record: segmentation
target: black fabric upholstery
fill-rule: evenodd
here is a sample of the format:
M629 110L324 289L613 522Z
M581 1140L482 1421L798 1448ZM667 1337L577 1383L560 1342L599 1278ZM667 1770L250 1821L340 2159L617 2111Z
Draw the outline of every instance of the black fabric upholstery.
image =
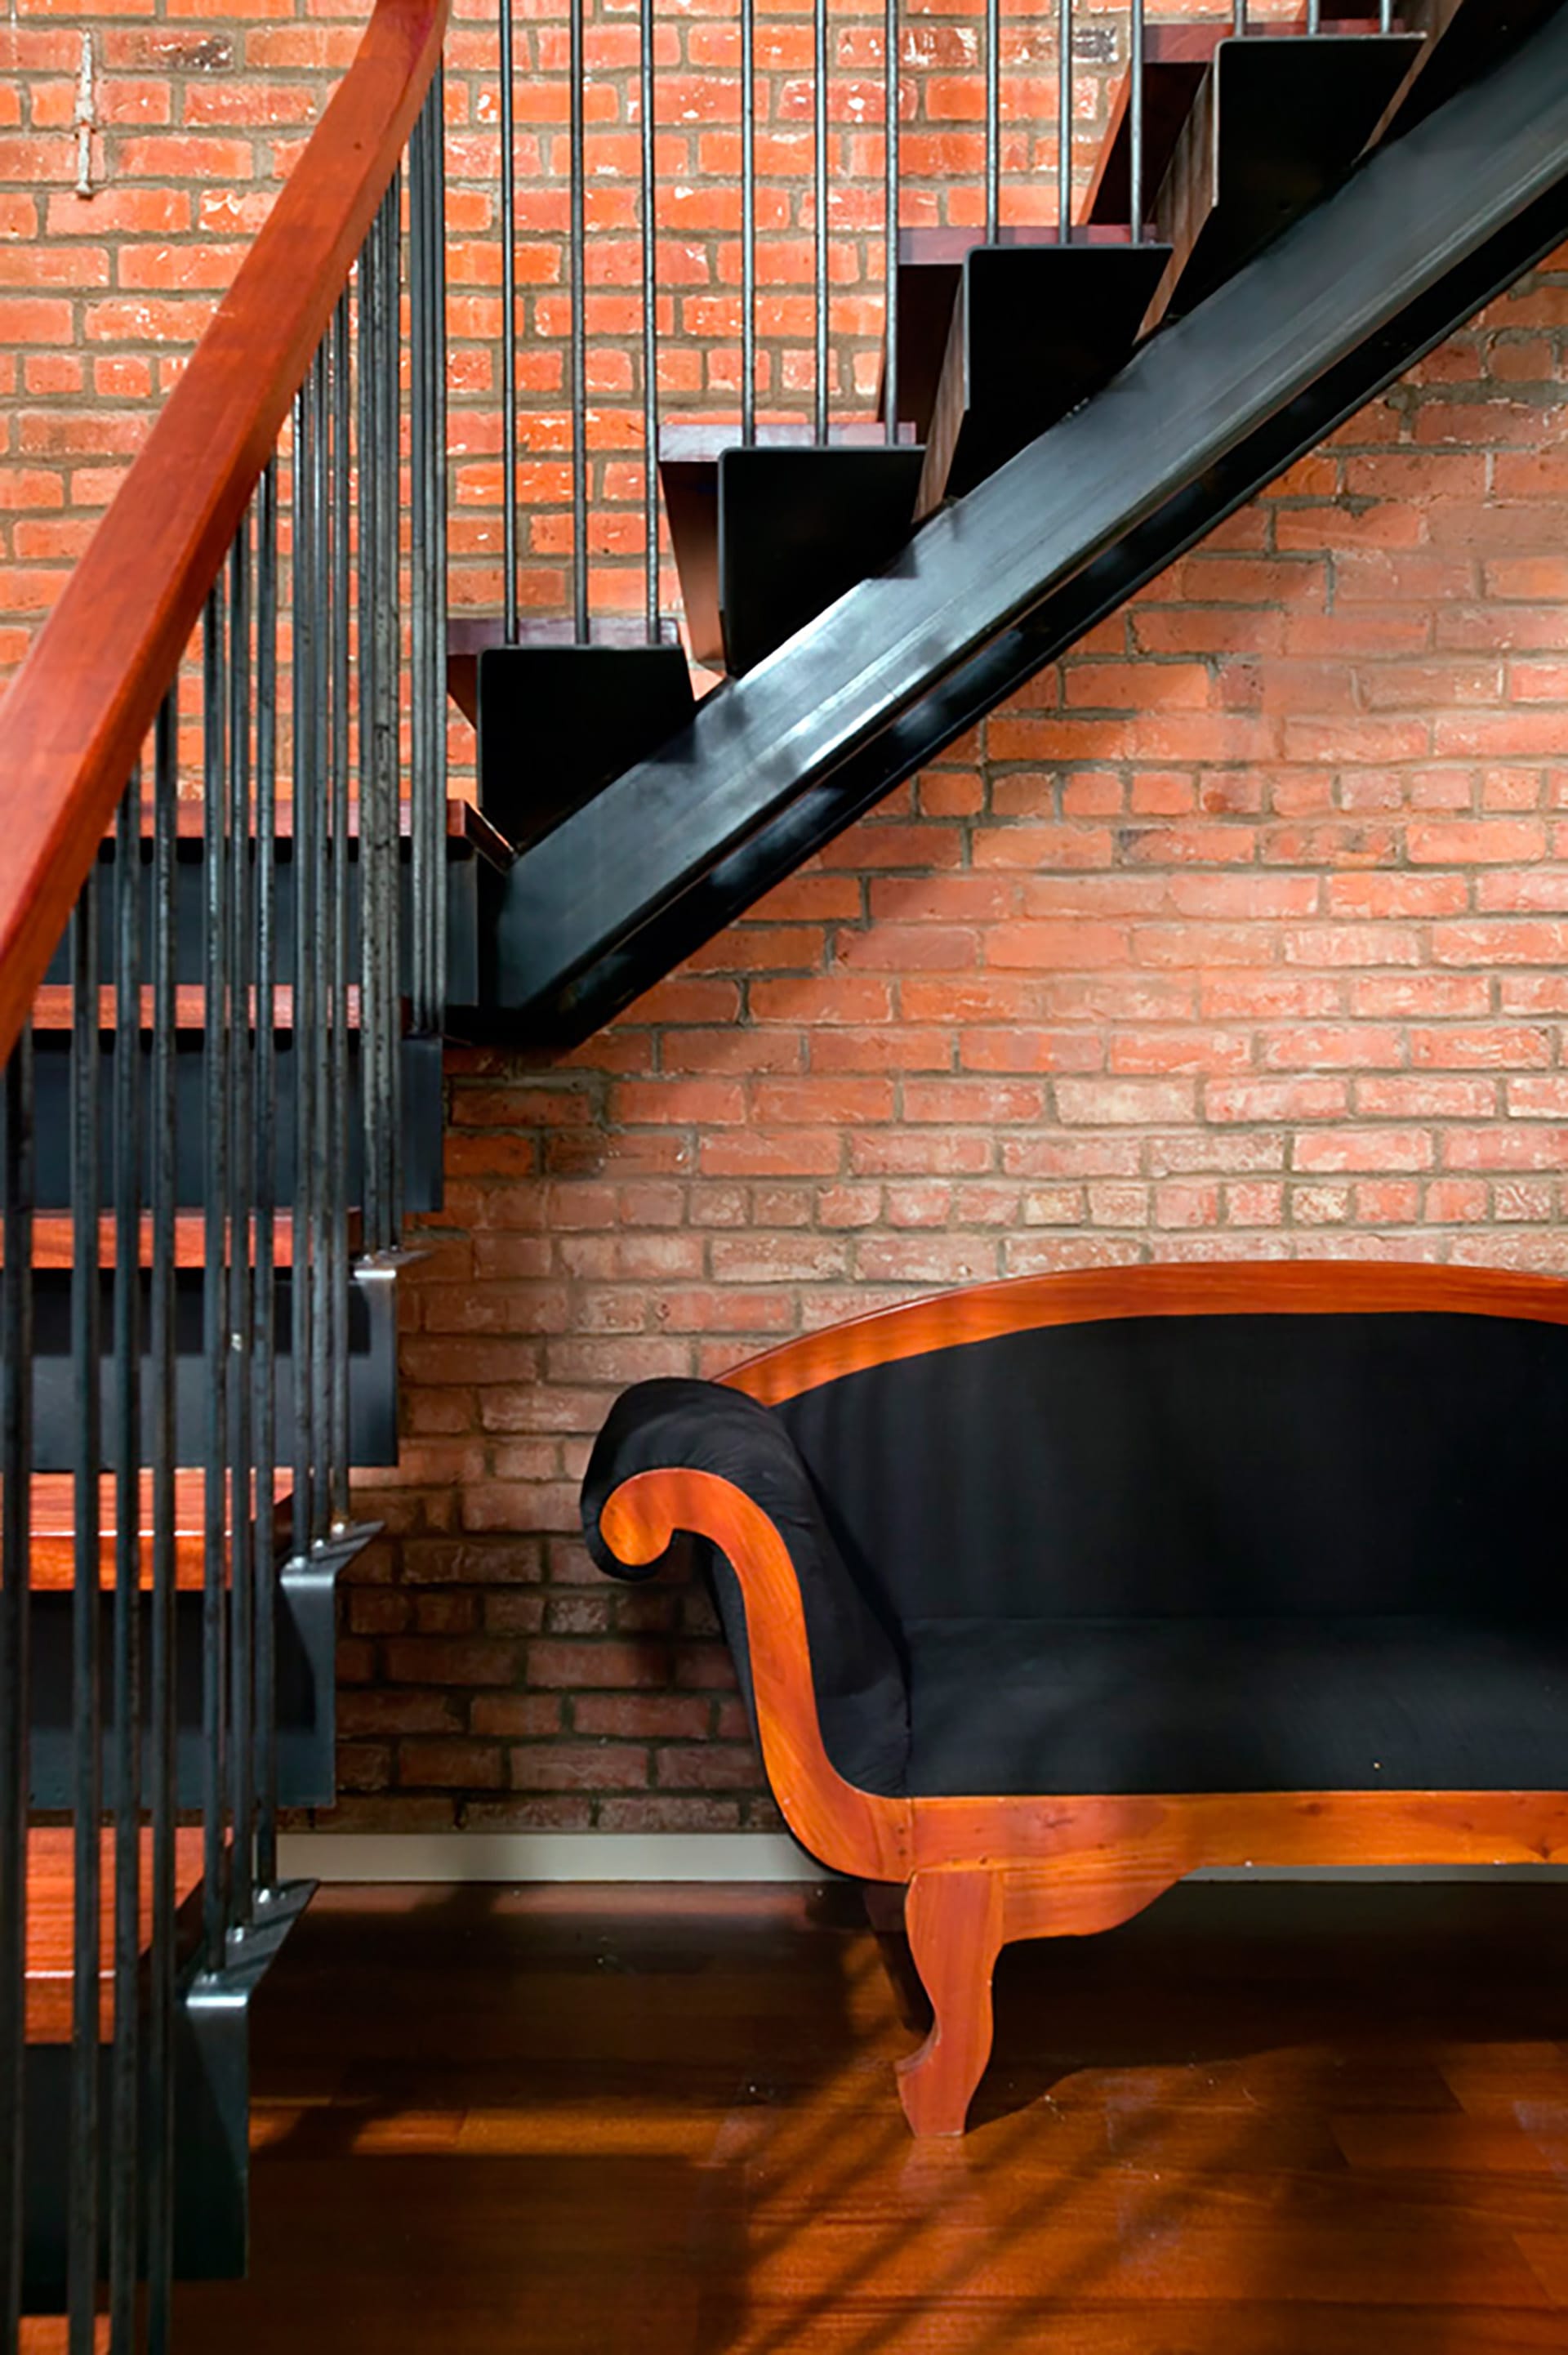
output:
M769 1412L725 1389L696 1382L646 1383L620 1401L595 1452L583 1498L590 1547L608 1569L596 1516L611 1486L635 1470L678 1463L720 1472L754 1497L782 1530L800 1576L824 1740L838 1771L867 1789L920 1794L1058 1794L1335 1788L1560 1788L1568 1786L1568 1614L1562 1607L1568 1328L1519 1319L1418 1313L1147 1318L1041 1328L845 1375ZM747 1681L746 1635L732 1572L721 1562L715 1574L726 1631Z
M1046 1328L960 1347L845 1376L775 1409L811 1472L844 1557L890 1621L1132 1614L1145 1616L1493 1611L1551 1615L1559 1609L1563 1572L1564 1433L1568 1433L1568 1327L1458 1314L1239 1316L1135 1319Z
M768 1411L737 1392L699 1380L662 1380L640 1384L618 1401L595 1445L582 1488L582 1521L590 1553L600 1568L623 1579L647 1577L657 1565L630 1570L609 1551L599 1531L599 1516L613 1488L636 1473L670 1467L705 1471L733 1482L767 1513L786 1541L800 1583L823 1744L837 1772L863 1789L888 1794L903 1789L908 1750L907 1700L895 1645L846 1568L830 1534L811 1479L782 1424ZM750 1707L750 1664L737 1582L726 1562L715 1564L716 1598Z
M1559 1789L1568 1784L1568 1623L1481 1626L1459 1618L1371 1616L921 1621L909 1627L911 1731L908 1791L920 1795L1134 1794L1306 1789Z

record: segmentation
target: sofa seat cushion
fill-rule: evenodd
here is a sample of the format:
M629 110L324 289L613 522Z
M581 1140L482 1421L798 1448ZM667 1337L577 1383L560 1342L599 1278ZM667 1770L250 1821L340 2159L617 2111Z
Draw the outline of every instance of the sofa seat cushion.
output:
M930 1619L907 1623L911 1796L1118 1794L1314 1789L1561 1789L1568 1780L1568 1625L1479 1623L1468 1616Z

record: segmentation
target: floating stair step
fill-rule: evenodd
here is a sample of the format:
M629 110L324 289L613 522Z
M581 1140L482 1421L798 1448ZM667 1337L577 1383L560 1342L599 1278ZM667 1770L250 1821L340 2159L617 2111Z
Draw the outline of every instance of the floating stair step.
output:
M731 419L674 425L663 429L659 443L662 494L681 584L687 635L693 660L708 670L724 671L726 664L719 552L719 464L726 452L742 447L740 422ZM830 428L830 446L834 449L874 450L885 447L885 431L872 419L843 421ZM797 423L759 422L754 447L762 450L810 450L814 444L810 429Z
M175 2274L181 2279L234 2278L246 2270L249 2208L249 2005L268 1968L313 1892L313 1883L290 1883L258 1903L255 1921L229 1935L220 1967L197 1969L204 1840L199 1828L175 1834L176 1964L173 2104L178 2124L174 2141ZM27 2167L23 2189L22 2308L32 2315L61 2312L65 2304L70 2204L74 1870L73 1833L69 1829L28 1832L26 2015L27 2040L23 2093ZM115 1875L112 1834L105 1833L101 1853L101 1955L100 1979L99 2274L107 2271L114 1989L111 1966ZM143 1956L152 1940L152 1838L144 1829L139 1840L139 1898ZM148 2100L143 2044L142 2101Z
M671 741L689 721L694 706L690 666L680 645L592 645L491 646L477 656L478 772L481 805L486 818L519 853L597 796L614 778Z
M74 1264L74 1222L67 1212L37 1214L33 1222L33 1265L41 1270L69 1270ZM175 1268L203 1268L207 1263L207 1233L205 1215L188 1210L175 1217L173 1256ZM286 1270L293 1265L295 1235L291 1215L283 1212L274 1217L272 1259L276 1267ZM98 1260L101 1267L111 1268L117 1261L117 1222L111 1213L102 1212L99 1219ZM151 1211L143 1211L138 1223L137 1264L150 1270L154 1255L153 1222ZM348 1248L352 1259L359 1255L363 1228L362 1213L355 1209L347 1215ZM255 1233L250 1237L250 1263L255 1264ZM0 1233L0 1268L5 1264L4 1237Z
M897 282L898 407L902 432L916 444L927 440L949 339L955 304L968 253L985 245L989 250L1028 250L1056 247L1061 241L1054 228L1039 225L1003 225L994 240L985 240L976 229L963 227L909 228L900 230ZM1077 229L1075 243L1128 243L1125 225ZM885 377L878 387L877 419L886 419Z
M1104 384L1130 356L1142 320L1171 256L1166 246L1123 243L975 247L965 256L927 442L916 513L923 518L947 497L960 497Z
M884 572L909 537L924 461L922 448L884 445L872 447L729 448L720 457L718 489L718 574L726 668L736 677L752 669L860 581Z
M1145 325L1191 311L1332 189L1352 167L1420 53L1420 36L1338 35L1306 39L1230 38L1220 42L1182 131L1153 207L1157 233L1174 250Z
M406 1209L422 1210L440 1208L444 1103L441 1042L440 1038L407 1035L398 1042L402 1172ZM69 1033L62 1028L36 1032L37 1203L41 1212L69 1209L72 1198L69 1149L71 1078ZM199 1208L206 1199L207 1052L204 1032L193 1028L177 1033L175 1060L176 1198L182 1209ZM278 1208L286 1211L292 1207L295 1164L295 1033L275 1037ZM101 1208L111 1209L114 1199L112 1115L115 1066L125 1044L112 1031L104 1035L100 1073ZM141 1109L143 1202L152 1193L152 1039L143 1031L134 1045L142 1064ZM345 1186L350 1208L363 1199L363 1135L358 1119L351 1119ZM350 1033L348 1043L349 1089L357 1096L360 1053L358 1035Z
M357 1465L390 1465L397 1461L397 1286L389 1272L374 1271L351 1277L346 1305L349 1459ZM81 1428L79 1383L72 1347L72 1278L68 1270L37 1270L33 1286L34 1348L33 1367L34 1462L40 1473L70 1471ZM203 1462L210 1392L205 1331L207 1274L198 1264L175 1271L174 1393L175 1457L183 1467ZM293 1275L286 1271L275 1274L271 1294L275 1339L274 1397L280 1453L286 1448L294 1423ZM117 1369L111 1353L113 1273L100 1274L100 1400L104 1469L111 1468L111 1442L118 1392ZM140 1417L143 1453L152 1453L157 1410L151 1355L151 1277L139 1276Z
M477 729L479 714L478 689L479 660L484 653L507 645L503 617L495 613L464 613L449 621L447 680L449 693L471 724ZM642 649L648 643L646 625L641 614L596 614L590 623L593 645L619 649ZM577 643L574 623L568 618L526 616L520 620L514 645L527 648L568 649ZM503 867L513 855L510 844L491 826L478 805L466 805L471 826L482 829L484 851ZM666 616L661 623L660 644L673 647L683 644L681 631L674 620Z
M28 2044L69 2044L72 2037L75 1872L74 1834L71 1828L31 1828L27 1833L26 2025ZM113 1894L117 1872L113 1834L106 1830L101 1838L101 1892L99 2034L106 2041L114 2032ZM175 1833L175 1894L178 1907L200 1886L203 1870L203 1836L200 1829L181 1828ZM150 1828L140 1835L139 1899L143 1953L151 1943L153 1842Z
M69 1593L75 1583L75 1482L69 1473L35 1473L31 1484L29 1582L35 1593ZM205 1578L205 1478L200 1471L184 1468L175 1474L175 1573L177 1591L200 1592ZM115 1581L118 1517L115 1478L107 1473L100 1480L99 1536L101 1582L107 1591ZM141 1474L138 1532L141 1585L150 1591L153 1581L153 1487L150 1471ZM274 1480L274 1529L280 1555L287 1549L291 1523L290 1471L279 1468Z
M336 1583L345 1568L378 1531L378 1523L359 1522L298 1560L289 1552L291 1504L285 1494L277 1506L273 1561L257 1573L270 1579L274 1617L276 1721L280 1804L291 1807L331 1806L335 1792L335 1721ZM36 1506L36 1517L57 1527L37 1534L30 1610L30 1797L33 1807L53 1811L69 1806L75 1747L72 1658L77 1604L72 1590L73 1518L68 1492L59 1511ZM204 1620L200 1481L177 1498L174 1654L177 1792L181 1807L200 1806L203 1788ZM115 1606L108 1540L101 1537L100 1650L103 1661L111 1658ZM144 1664L151 1657L153 1609L149 1513L142 1529L141 1655ZM143 1772L150 1777L152 1753L151 1687L144 1668L142 1686ZM111 1690L102 1694L105 1773L110 1769L114 1728ZM106 1527L112 1529L112 1505L106 1510Z
M504 867L511 853L473 804L453 797L447 805L446 870L449 995L462 1000L472 995L476 947L475 901L479 869ZM200 987L207 938L205 849L199 805L181 805L175 881L175 939L176 978L179 984ZM280 809L280 838L274 847L277 969L281 983L291 975L294 948L294 868L291 811L286 804ZM145 876L141 917L143 954L152 937L152 841L143 834L137 851ZM100 977L112 983L117 967L115 931L106 899L100 931ZM406 887L399 894L399 972L406 990L410 970L409 894ZM71 977L69 932L58 945L46 975L46 985L66 986ZM349 971L356 976L360 954L358 890L351 886L349 896ZM112 836L99 852L105 890L116 858ZM407 809L403 810L400 850L406 879L412 854ZM350 863L357 865L357 838L350 838Z
M1144 191L1148 210L1175 155L1176 146L1217 48L1231 33L1227 22L1202 24L1149 23L1145 32L1144 93ZM1085 229L1128 224L1130 206L1130 75L1124 75L1112 94L1107 135L1077 219ZM1363 0L1325 0L1321 17L1345 34L1376 35L1381 20ZM1300 25L1254 27L1245 37L1250 41L1301 39ZM1408 5L1400 13L1408 20L1412 10Z

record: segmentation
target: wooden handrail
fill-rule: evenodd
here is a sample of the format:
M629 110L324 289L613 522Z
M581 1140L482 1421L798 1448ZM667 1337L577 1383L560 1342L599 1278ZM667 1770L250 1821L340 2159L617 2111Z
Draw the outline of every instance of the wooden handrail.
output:
M10 1052L243 515L409 136L439 63L450 0L377 0L357 52L235 279L0 707L0 1063Z

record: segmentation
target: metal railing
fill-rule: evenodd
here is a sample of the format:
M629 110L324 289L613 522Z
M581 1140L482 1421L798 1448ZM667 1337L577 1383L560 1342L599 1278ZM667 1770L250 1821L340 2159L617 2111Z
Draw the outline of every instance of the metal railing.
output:
M404 1025L440 1033L445 974L446 690L444 132L440 70L295 395L291 418L209 581L190 658L169 663L156 719L69 923L69 1141L72 1540L69 1588L71 2025L63 2286L71 2351L91 2349L101 2304L115 2355L169 2345L175 2237L179 2009L241 1970L279 1905L278 1592L291 1566L319 1564L350 1541L348 1320L353 1277L387 1263L400 1233L398 1065ZM31 1023L5 1060L0 1130L0 2351L18 2349L39 2204L53 2195L28 2087L28 1866L40 1857L32 1732L43 1599L29 1541L40 1464L34 1342L41 1160L58 1158ZM179 1393L178 1269L201 1265L203 1427L194 1462ZM200 778L200 911L183 887L193 846L181 843L182 732ZM199 1600L193 1593L176 1474L188 1463L200 1481ZM182 1824L200 1821L200 1902L186 1908ZM182 1724L178 1689L199 1654L200 1725ZM199 1089L181 1086L199 987Z

